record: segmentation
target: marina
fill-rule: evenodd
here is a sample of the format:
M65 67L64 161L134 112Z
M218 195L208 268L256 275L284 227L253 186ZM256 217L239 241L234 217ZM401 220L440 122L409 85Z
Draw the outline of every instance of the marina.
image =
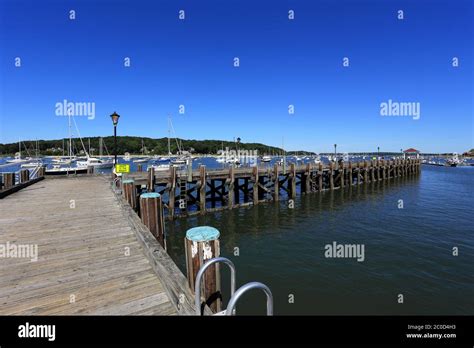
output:
M298 196L313 193L317 195L376 183L413 177L420 173L420 160L404 160L359 162L299 165L290 164L288 170L275 164L272 169L263 167L216 169L207 170L202 164L197 171L179 171L173 166L166 172L155 172L152 166L145 172L135 172L122 176L98 174L90 167L87 174L71 173L63 177L46 179L45 167L39 167L35 177L30 179L28 168L18 171L18 181L12 180L13 174L3 173L2 178L0 209L5 213L0 220L2 238L23 245L32 242L39 251L33 267L22 259L13 262L4 270L7 276L2 286L2 314L157 314L162 315L193 314L197 311L193 304L194 278L204 264L182 271L167 253L175 247L167 245L167 238L175 239L166 230L172 226L165 227L165 215L169 221L177 217L216 213L220 210L247 207L266 202L285 201L291 205ZM203 311L207 315L221 311L223 305L235 301L223 295L221 274L218 268L213 268L214 280L207 275L204 285L208 306ZM25 235L13 239L14 232L24 229L26 225L36 226ZM27 300L20 302L14 295L18 290ZM217 243L212 252L218 259L220 250ZM216 303L208 301L216 294L220 294ZM271 297L271 290L260 282L256 286L263 286ZM61 268L57 269L57 262L63 262ZM232 294L236 290L223 287ZM44 281L35 283L36 276ZM268 310L273 312L273 305L269 305ZM26 276L34 273L33 280ZM119 299L111 301L110 295ZM254 286L251 281L245 286Z

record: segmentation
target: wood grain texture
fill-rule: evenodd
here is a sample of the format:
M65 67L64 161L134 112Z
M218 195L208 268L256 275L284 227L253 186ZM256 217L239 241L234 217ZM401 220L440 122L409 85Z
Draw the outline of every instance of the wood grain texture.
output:
M176 315L178 312L170 299L161 279L156 274L153 266L146 257L142 244L138 240L136 234L116 195L111 191L109 178L93 176L46 179L0 200L0 244L38 245L38 259L34 263L28 258L0 258L0 315L150 315Z

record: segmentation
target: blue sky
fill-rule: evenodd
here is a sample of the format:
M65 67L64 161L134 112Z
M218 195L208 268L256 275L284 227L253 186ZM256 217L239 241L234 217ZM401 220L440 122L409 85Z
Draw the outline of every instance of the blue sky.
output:
M118 134L164 138L167 134L167 115L171 113L177 136L188 139L228 139L241 136L243 142L260 142L281 147L283 138L287 150L332 151L335 142L341 152L382 150L397 151L401 148L415 147L424 152L464 151L473 147L473 6L471 0L365 0L357 1L325 0L249 1L245 0L95 1L44 1L0 0L0 143L14 142L19 139L54 139L68 136L67 119L55 115L55 103L64 101L96 103L95 118L75 117L82 137L111 135L113 130L109 116L115 109L121 116ZM419 120L408 117L381 117L379 104L388 100L420 103L421 113ZM233 57L240 57L240 68L233 67ZM124 57L131 57L131 67L124 67ZM459 57L459 67L452 67L452 57ZM295 20L288 20L289 9L295 10ZM185 9L186 20L179 20L178 12ZM76 20L69 20L69 10L76 11ZM397 19L397 10L404 10L404 20ZM187 109L184 115L177 113L181 103ZM289 104L295 105L295 114L288 114ZM21 57L21 67L15 67L15 57ZM349 67L343 67L343 57L349 57Z

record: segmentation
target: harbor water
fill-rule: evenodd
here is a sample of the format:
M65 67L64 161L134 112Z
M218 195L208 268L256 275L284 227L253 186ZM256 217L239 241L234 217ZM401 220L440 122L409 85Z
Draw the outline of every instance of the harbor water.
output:
M432 314L449 315L474 314L474 232L472 216L474 205L474 167L441 167L424 165L420 175L325 192L297 196L293 209L284 201L196 216L167 223L167 236L168 252L185 274L184 240L186 229L201 225L209 225L221 230L221 255L230 258L237 266L237 287L251 281L260 281L269 286L273 293L275 315L348 315L352 314L391 315L397 314L418 315ZM354 258L327 258L324 249L335 242L339 244L356 244L364 246L364 258L361 262ZM265 295L255 290L244 295L237 305L238 314L265 314ZM229 271L223 267L222 274L224 303L229 299Z

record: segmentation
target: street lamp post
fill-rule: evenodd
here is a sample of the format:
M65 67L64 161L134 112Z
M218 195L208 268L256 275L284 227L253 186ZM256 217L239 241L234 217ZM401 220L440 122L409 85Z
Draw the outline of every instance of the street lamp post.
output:
M336 163L337 159L337 144L334 144L334 150L335 148L334 155L335 153L334 160Z
M114 169L117 163L117 137L116 139L117 131L116 132L118 121L120 117L120 115L119 115L114 111L115 112L111 115L110 116L112 120L114 127Z
M377 149L378 156L377 156L379 160L380 157L380 151L379 153L380 147L377 147Z

